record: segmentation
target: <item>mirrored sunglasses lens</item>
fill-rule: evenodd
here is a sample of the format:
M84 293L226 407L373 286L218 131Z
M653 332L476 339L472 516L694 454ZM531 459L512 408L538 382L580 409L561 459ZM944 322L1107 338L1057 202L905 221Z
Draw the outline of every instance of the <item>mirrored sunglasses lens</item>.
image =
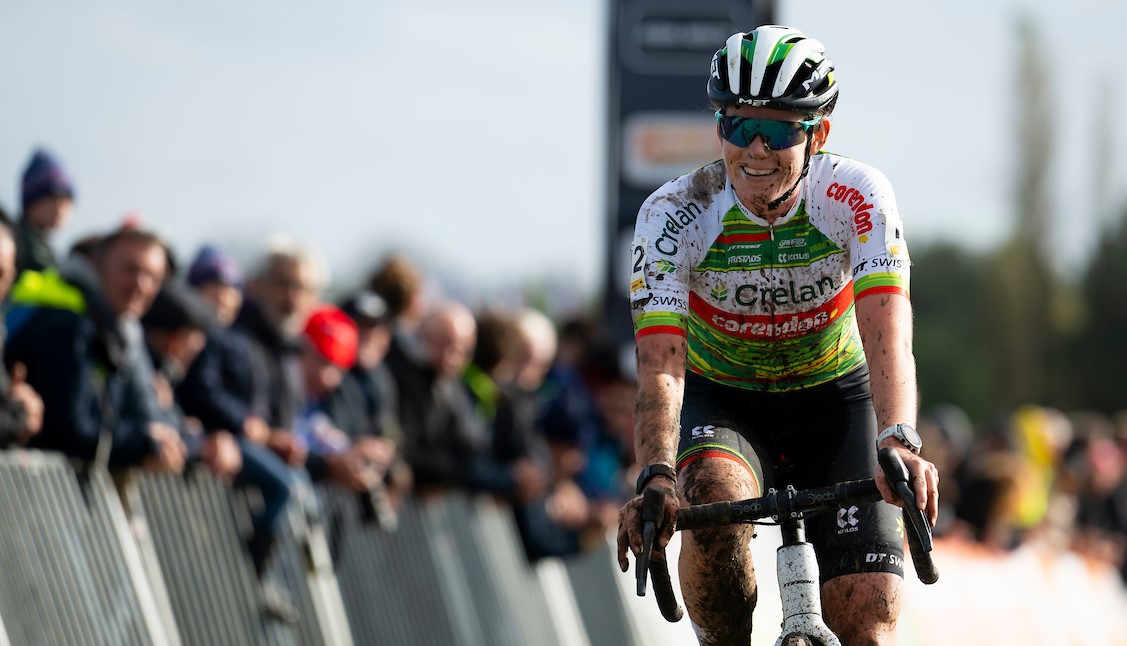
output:
M757 134L761 136L771 150L781 150L795 145L801 142L806 129L801 123L761 119L748 119L737 117L724 117L720 120L721 128L721 133L728 141L737 146L742 147L749 146Z

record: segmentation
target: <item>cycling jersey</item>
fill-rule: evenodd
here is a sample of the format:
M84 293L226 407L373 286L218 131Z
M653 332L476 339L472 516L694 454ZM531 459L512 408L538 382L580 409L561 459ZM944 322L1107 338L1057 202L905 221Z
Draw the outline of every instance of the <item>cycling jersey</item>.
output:
M747 210L737 199L721 160L666 183L645 201L639 213L632 247L630 296L637 338L658 332L687 336L687 369L717 382L756 391L790 391L822 384L853 371L865 362L854 310L854 299L873 293L908 293L910 264L901 221L890 184L878 170L857 161L827 153L814 154L796 206L772 224Z

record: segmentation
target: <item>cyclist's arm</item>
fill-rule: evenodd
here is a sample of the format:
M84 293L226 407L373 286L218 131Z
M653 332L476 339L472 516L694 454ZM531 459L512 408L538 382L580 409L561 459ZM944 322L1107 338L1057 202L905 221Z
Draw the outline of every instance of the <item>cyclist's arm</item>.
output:
M915 364L912 349L912 312L908 297L899 293L871 293L861 296L856 302L857 319L870 371L874 404L879 430L900 422L916 425L918 402ZM881 445L897 448L908 469L918 505L924 510L933 526L936 521L938 510L938 471L932 463L910 452L894 438L889 438ZM885 501L898 505L899 499L887 484L882 472L877 474L877 482Z
M638 367L638 389L636 398L634 422L637 463L642 466L661 462L675 468L676 453L679 439L679 421L684 391L684 380L686 360L686 337L674 334L657 333L640 336L636 344Z
M912 348L912 314L910 300L900 293L871 293L860 297L856 303L857 321L871 376L874 406L879 430L897 423L916 424L918 402L915 363Z
M679 420L683 394L686 351L685 336L669 333L652 333L639 336L636 342L638 365L638 390L636 400L634 422L637 463L641 466L660 463L675 467L676 451L679 438ZM629 502L620 510L617 543L618 562L622 571L626 572L629 566L628 551L638 555L642 549L641 495ZM674 493L667 495L665 501L665 519L672 519L678 507L675 484L665 475L655 475L650 484L668 486ZM660 553L672 538L673 522L665 522L655 539L655 547Z

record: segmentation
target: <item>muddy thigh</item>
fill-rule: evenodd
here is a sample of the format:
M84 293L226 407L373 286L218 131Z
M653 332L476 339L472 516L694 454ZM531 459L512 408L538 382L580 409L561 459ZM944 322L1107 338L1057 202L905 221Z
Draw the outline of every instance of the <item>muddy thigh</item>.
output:
M757 594L754 568L749 547L754 528L745 524L715 529L687 531L682 535L679 569L682 592L689 615L702 645L747 644L750 638L753 611ZM725 500L739 500L757 495L759 489L747 468L734 460L722 458L706 458L685 465L678 478L681 489L681 499L684 504L700 504Z

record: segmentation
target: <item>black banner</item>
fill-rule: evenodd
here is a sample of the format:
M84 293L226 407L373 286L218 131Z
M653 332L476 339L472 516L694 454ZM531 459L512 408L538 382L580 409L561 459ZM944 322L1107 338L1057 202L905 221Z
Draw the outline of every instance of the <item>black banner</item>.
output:
M610 25L608 115L608 187L606 249L606 280L603 293L604 321L612 342L624 345L633 341L628 299L629 251L636 215L643 201L665 182L719 158L719 146L706 92L711 58L731 34L774 22L774 0L619 0L613 5Z

